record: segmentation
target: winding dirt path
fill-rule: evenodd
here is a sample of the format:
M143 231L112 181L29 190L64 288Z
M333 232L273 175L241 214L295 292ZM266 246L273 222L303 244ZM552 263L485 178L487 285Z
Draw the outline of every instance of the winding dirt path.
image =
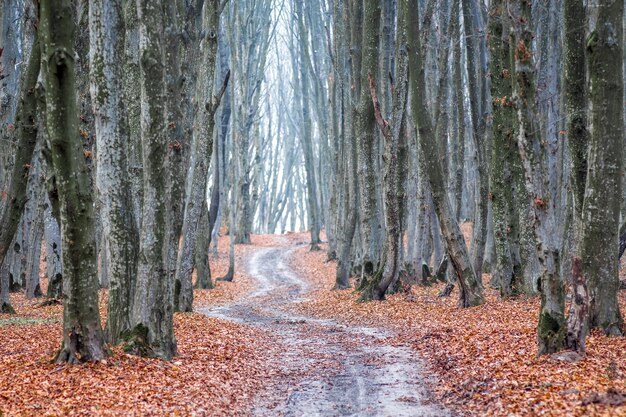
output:
M276 376L271 378L256 401L254 416L450 416L448 411L429 401L420 360L410 348L390 344L391 334L378 329L342 325L332 321L297 315L289 312L288 306L305 298L311 286L289 268L289 258L299 246L260 248L249 253L244 262L245 272L256 281L256 290L243 299L229 305L202 309L202 313L215 317L263 328L275 339L280 351L271 356L279 358L274 365L277 370Z

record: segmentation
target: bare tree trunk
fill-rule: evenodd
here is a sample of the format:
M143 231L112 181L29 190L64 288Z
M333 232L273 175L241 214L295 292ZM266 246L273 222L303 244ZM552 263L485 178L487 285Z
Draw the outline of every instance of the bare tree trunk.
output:
M295 2L295 9L299 31L300 41L300 54L299 77L301 92L301 108L303 125L301 135L302 146L305 162L305 166L307 193L307 212L309 225L311 236L311 250L319 250L320 238L320 219L317 195L318 191L314 161L312 138L312 126L311 115L309 109L310 104L309 91L309 79L305 65L306 54L305 49L308 48L308 34L305 28L302 6L302 2Z
M401 9L398 15L399 24L396 41L398 48L396 52L396 75L394 84L391 114L392 119L390 123L383 118L377 95L377 89L372 74L369 74L370 92L373 102L376 121L385 140L383 184L384 192L384 203L387 233L381 261L379 269L361 298L383 300L390 285L398 280L401 267L400 262L401 255L402 225L402 207L404 195L404 179L401 175L402 165L401 151L402 135L406 134L405 127L406 108L408 93L408 47L406 37L406 31L401 23L404 17Z
M362 39L358 46L362 49L360 67L355 68L358 72L353 81L353 86L360 85L354 96L357 104L354 119L354 133L357 137L358 153L358 176L360 207L360 228L362 248L364 255L362 265L364 277L373 276L380 266L380 246L382 231L381 219L379 215L378 194L379 193L376 167L378 163L379 153L379 137L374 116L374 108L369 91L368 75L377 73L380 56L379 52L381 9L381 2L373 0L363 0ZM367 283L367 278L361 284Z
M515 55L515 82L514 101L517 111L519 125L518 146L525 174L526 187L533 213L533 225L537 254L541 268L540 282L541 294L541 309L538 327L538 345L539 354L553 353L563 348L565 333L564 304L563 289L559 274L560 268L559 246L556 241L555 207L550 195L548 184L548 170L546 145L541 139L535 113L535 88L534 77L535 69L532 50L533 34L530 29L530 3L525 0L517 0L513 5L516 38Z
M36 119L37 109L37 96L36 85L40 70L40 60L41 56L38 36L36 36L26 70L25 70L18 104L16 112L17 116L16 124L18 141L13 166L6 191L7 195L5 204L3 204L0 220L0 265L6 262L6 256L15 236L26 202L26 195L28 179L28 173L38 137L38 123ZM14 312L10 304L9 293L9 274L3 279L2 302L0 306L0 312Z
M173 283L167 271L168 253L168 231L170 227L168 172L168 147L166 131L166 111L163 97L166 87L164 62L164 11L162 2L151 0L136 0L139 23L140 45L141 122L141 138L143 157L143 204L137 277L131 320L131 330L126 349L140 355L151 356L169 359L176 354L176 343L173 331Z
M514 125L515 117L514 105L511 100L512 94L512 80L513 72L511 66L510 26L505 1L497 0L492 3L490 11L491 80L493 103L493 136L491 182L491 199L493 211L494 235L496 256L492 270L493 281L497 283L502 299L519 292L522 277L516 275L515 262L513 234L515 225L511 213L515 204L512 183L514 167L514 158L519 158L515 145Z
M425 97L426 83L423 65L423 43L418 32L419 24L419 8L414 5L409 6L408 0L402 0L402 4L407 30L410 51L409 58L409 69L411 85L413 115L418 127L419 144L427 167L426 171L431 187L436 210L439 218L443 236L446 241L450 258L458 277L460 286L460 304L464 307L476 306L484 302L481 286L473 269L465 243L458 224L449 204L441 166L438 155L438 151L431 120Z
M220 10L218 0L211 0L204 3L204 26L205 37L201 43L202 47L202 63L199 73L198 89L196 95L201 104L198 111L192 146L191 166L187 180L187 195L185 203L182 237L177 263L176 282L180 282L180 295L177 301L179 311L192 311L193 304L192 274L194 259L193 251L196 245L198 226L206 200L208 169L213 149L213 138L215 123L215 116L219 103L228 83L228 73L221 92L218 96L214 96L214 81L216 68Z
M565 276L571 276L573 295L569 311L566 344L569 349L583 352L585 348L585 340L588 329L588 319L589 305L587 283L582 269L580 249L580 240L583 224L582 210L584 202L587 177L587 154L589 146L589 133L587 127L587 102L585 64L585 26L580 24L586 19L583 2L579 0L566 0L564 5L565 45L565 94L568 117L568 141L572 166L571 170L573 210L573 249L575 253L572 260L572 273Z
M624 115L623 98L624 89L623 78L623 55L624 51L623 22L624 5L622 1L608 0L598 0L598 22L587 43L591 84L592 124L593 128L589 145L588 170L582 217L584 221L582 229L581 251L583 275L588 281L590 301L589 318L591 327L599 327L608 335L622 335L623 321L618 304L619 276L619 262L615 252L618 245L619 217L621 201L624 139L623 119Z
M42 0L40 4L40 29L46 104L46 124L50 145L52 165L59 194L60 219L63 241L63 250L65 273L63 282L64 318L63 344L56 358L57 362L80 362L102 360L106 354L98 307L98 288L96 264L95 229L92 194L78 129L78 116L76 100L74 61L74 33L75 29L71 0L54 1Z
M107 240L104 249L106 256L106 270L108 274L109 290L108 294L106 334L110 343L117 344L130 327L131 297L135 279L137 250L137 232L133 215L127 156L128 152L128 131L123 111L122 74L124 43L124 28L122 2L118 0L89 1L91 94L95 118L97 157L96 180L103 233Z

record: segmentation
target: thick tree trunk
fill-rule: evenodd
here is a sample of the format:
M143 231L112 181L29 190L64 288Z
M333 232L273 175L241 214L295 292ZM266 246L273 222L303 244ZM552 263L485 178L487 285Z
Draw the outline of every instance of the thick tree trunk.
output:
M555 218L555 202L551 200L548 184L547 144L542 141L536 121L535 106L535 87L534 77L535 69L532 50L533 34L530 30L530 1L518 0L512 4L516 31L515 62L515 83L514 102L516 106L519 124L518 147L525 174L526 188L533 211L533 225L537 254L541 268L540 280L541 306L538 328L539 354L553 353L563 348L565 331L563 286L559 276L560 266L560 257L557 242Z
M401 153L401 144L405 141L401 136L406 134L406 108L408 93L408 48L405 28L400 24L397 33L396 70L391 111L392 117L391 124L383 118L377 95L377 89L372 74L369 74L369 87L374 107L375 118L385 141L383 181L384 197L384 208L386 223L386 239L379 269L362 297L382 300L391 284L398 280L401 268L402 232L402 208L404 196L404 179L401 175L404 162ZM398 14L399 23L403 23L402 9Z
M593 129L589 145L587 182L582 213L583 225L580 251L584 276L588 282L590 301L590 327L599 327L608 335L622 335L623 321L618 304L619 276L619 262L615 252L618 245L619 217L621 201L624 139L623 119L624 115L623 97L624 87L622 74L624 49L623 22L624 5L622 1L600 0L598 4L598 22L587 43L591 84L592 123Z
M497 283L502 299L519 292L522 277L515 274L520 270L514 268L515 258L514 253L516 249L512 240L514 229L514 219L511 213L515 204L512 183L514 164L513 160L518 154L515 148L514 125L515 113L512 101L512 84L511 51L508 18L505 1L499 0L491 3L490 20L491 77L493 109L493 139L491 171L491 199L493 211L493 225L496 256L492 270L493 281Z
M168 211L169 202L168 169L168 147L166 131L166 111L163 97L166 89L164 59L164 11L162 2L151 0L136 0L139 23L140 48L141 120L141 138L143 157L143 204L136 286L131 317L131 330L126 349L138 354L169 359L176 354L176 343L173 331L173 281L167 272L168 254L168 239L173 237L166 235L171 221Z
M121 0L89 0L91 94L95 120L97 156L96 177L102 230L106 240L105 248L107 280L109 284L106 331L108 341L113 344L118 343L130 327L131 298L136 274L137 241L138 237L133 215L127 156L128 152L128 131L124 111L124 101L122 89L122 72L124 44L124 28L122 4Z
M56 358L56 362L71 362L97 361L104 358L106 354L98 307L98 290L92 192L78 129L78 116L76 98L74 64L74 35L75 29L71 0L54 1L42 0L40 4L40 30L46 103L46 124L50 145L52 164L59 195L60 220L63 239L63 262L65 269L63 284L64 311L63 318L63 344Z
M359 90L353 95L357 101L356 111L353 122L355 123L353 132L356 136L358 148L358 176L360 208L360 230L362 241L362 248L364 255L362 265L364 277L373 275L380 267L382 227L381 223L382 217L378 215L382 212L378 204L378 196L379 190L376 172L379 156L379 136L374 115L374 108L369 91L369 74L377 74L380 56L379 51L381 10L382 6L378 0L363 0L362 41L359 46L362 50L360 67L356 68L359 72L353 81L353 85L360 84Z
M443 236L446 241L450 258L458 277L460 286L460 304L464 307L476 306L483 303L482 287L477 278L471 263L465 242L454 214L451 209L444 180L430 114L426 102L426 83L423 65L423 44L418 33L419 23L419 7L414 4L409 5L408 0L402 0L410 50L409 57L409 71L411 83L412 103L413 116L418 127L419 143L427 169L426 173L431 187L436 210L439 218Z

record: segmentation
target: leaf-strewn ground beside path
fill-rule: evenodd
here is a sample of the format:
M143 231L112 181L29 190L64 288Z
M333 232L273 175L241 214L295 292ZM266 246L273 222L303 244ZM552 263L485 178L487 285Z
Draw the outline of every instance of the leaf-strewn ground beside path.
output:
M439 286L428 288L414 287L409 294L390 295L385 302L357 303L358 295L353 290L333 291L336 262L326 262L326 253L302 249L294 255L292 266L299 274L314 281L317 289L313 297L295 307L303 313L325 318L333 318L346 323L393 329L398 334L397 343L407 344L417 350L427 362L431 371L440 377L433 391L442 403L464 415L491 416L626 416L626 338L608 338L594 331L588 339L586 357L577 364L564 363L549 357L537 357L536 336L536 324L539 307L539 299L521 297L505 301L499 301L496 291L487 290L487 303L483 306L467 309L458 309L456 289L450 298L438 298ZM626 312L626 291L620 291L621 310ZM486 274L483 282L489 282Z
M581 363L571 364L536 357L535 326L539 304L537 299L519 298L500 302L495 292L488 291L488 302L483 306L465 310L457 308L455 294L449 299L437 299L438 288L414 288L411 293L390 296L386 302L356 303L358 296L352 290L332 291L336 263L326 261L326 252L311 252L302 247L292 257L294 270L313 285L315 291L293 307L303 313L351 324L392 329L399 336L392 341L416 349L439 380L433 387L434 394L447 406L467 415L526 416L540 415L571 416L626 416L626 405L616 406L626 391L626 338L607 338L595 333L588 339L588 354ZM18 315L0 315L0 413L8 416L81 415L249 415L254 404L253 398L277 378L285 378L280 369L281 347L262 330L193 313L175 315L175 327L180 355L171 362L128 356L119 349L105 362L90 365L58 366L49 362L61 341L61 306L35 307L40 300L31 302L13 293L12 299ZM195 307L216 306L230 303L254 289L251 278L239 273L232 283L218 283L216 289L195 291ZM309 240L305 233L280 236L253 236L253 245L236 247L238 265L247 252L261 246L292 245ZM222 238L218 257L210 259L215 277L223 275L227 267L227 239ZM101 311L104 320L107 292L101 291ZM626 290L619 295L622 307L626 312Z
M111 357L101 363L75 366L57 366L50 361L59 347L62 333L62 306L36 307L42 300L29 301L21 294L12 294L12 301L18 315L0 315L0 415L13 416L62 416L179 415L184 416L249 415L254 397L265 385L274 372L267 360L269 354L276 351L270 338L260 330L195 313L175 314L175 328L179 355L170 362L127 355L119 348L115 348ZM250 280L238 275L233 283L218 282L216 290L197 290L195 303L198 307L230 302L250 290ZM214 278L225 274L228 264L228 239L221 239L218 258L211 257ZM275 242L276 237L255 237L255 245L261 246ZM104 321L106 310L106 291L101 291L100 310ZM253 246L237 247L237 261L241 260L244 253ZM42 280L45 294L46 281Z

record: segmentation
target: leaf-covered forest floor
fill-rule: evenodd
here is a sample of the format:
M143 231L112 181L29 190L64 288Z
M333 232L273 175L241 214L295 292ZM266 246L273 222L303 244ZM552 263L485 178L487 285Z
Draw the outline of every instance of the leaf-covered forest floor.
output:
M424 358L430 371L439 377L433 389L438 401L463 415L490 416L626 416L626 337L609 338L594 330L588 339L586 356L577 363L564 362L561 355L537 357L536 324L540 303L538 297L518 297L504 301L500 300L496 290L487 289L487 303L479 307L463 309L457 307L457 288L448 299L437 297L444 284L428 287L413 287L409 293L390 295L385 302L358 303L355 290L333 291L336 264L326 261L326 252L311 252L301 248L293 259L292 267L301 275L313 281L317 288L310 298L296 307L303 314L309 314L324 318L332 318L350 324L392 329L397 334L396 343L409 345ZM619 297L622 313L626 312L626 290L621 290ZM490 276L485 274L482 281L488 284ZM622 274L626 269L624 264L621 269Z
M607 338L596 332L589 337L586 357L578 363L561 362L552 357L536 357L535 328L539 299L522 297L500 302L495 291L489 290L485 306L463 310L456 306L456 290L448 299L437 298L439 287L414 287L409 294L393 294L384 302L357 303L358 296L353 290L333 291L335 262L326 262L326 251L311 252L304 246L292 255L291 268L310 283L312 290L305 299L291 306L297 314L334 319L345 324L388 329L395 333L394 344L410 347L418 352L430 372L437 377L430 388L438 401L463 415L501 415L626 416L626 338ZM11 294L17 316L0 315L0 415L249 415L256 395L284 376L276 366L281 356L280 348L268 333L256 328L195 313L176 314L175 325L179 354L172 362L129 356L116 347L108 360L96 364L72 366L54 365L51 360L60 343L62 309L60 305L37 307L41 300L27 300L20 294ZM253 290L253 279L240 272L232 283L218 282L215 290L196 290L194 303L198 309L229 304ZM237 261L260 246L279 246L286 240L273 236L253 236L253 246L236 246ZM211 257L213 277L223 275L227 268L228 239L222 237L218 257ZM308 241L308 234L285 235L290 246ZM101 310L104 321L107 292L101 291ZM621 310L626 312L626 291L620 291Z

